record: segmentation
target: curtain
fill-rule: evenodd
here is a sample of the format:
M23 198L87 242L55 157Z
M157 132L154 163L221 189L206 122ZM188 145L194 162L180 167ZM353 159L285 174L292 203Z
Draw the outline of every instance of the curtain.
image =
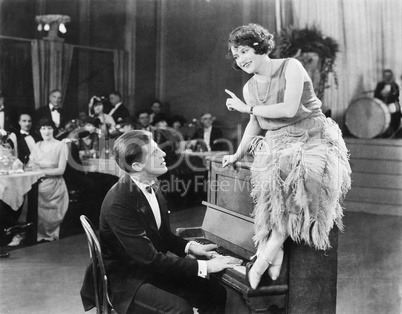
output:
M71 67L73 51L73 46L59 42L46 40L32 40L32 63L33 75L34 89L35 107L36 109L42 106L46 106L48 102L48 95L51 90L56 89L61 89L63 96L63 102Z
M12 106L17 111L29 110L33 102L34 95L33 94L32 68L31 51L31 40L14 38L4 38L0 35L0 89L6 97L6 106Z
M122 95L127 95L126 79L126 75L124 75L128 72L124 69L126 69L126 55L125 51L119 50L114 50L113 53L114 73L115 89L119 91Z
M402 10L402 0L389 0L385 1L371 0L311 0L307 1L299 0L292 0L293 21L296 27L302 28L306 26L316 25L327 35L338 41L341 50L337 57L335 69L339 79L339 85L337 89L333 83L333 78L330 78L331 87L325 91L323 103L332 109L334 119L343 123L344 115L350 103L356 98L366 96L372 97L377 82L382 79L382 69L391 68L399 79L402 69L402 59L400 55L402 47L402 20L399 15Z
M61 89L63 97L62 99L62 103L64 104L66 92L67 90L68 82L71 70L72 63L73 57L74 45L64 44L63 47L63 51L62 56L63 54L62 70L62 74Z
M32 40L32 56L33 78L34 89L35 109L36 109L46 104L47 102L47 96L49 92L48 80L49 66L49 51L47 47L48 42L41 40Z

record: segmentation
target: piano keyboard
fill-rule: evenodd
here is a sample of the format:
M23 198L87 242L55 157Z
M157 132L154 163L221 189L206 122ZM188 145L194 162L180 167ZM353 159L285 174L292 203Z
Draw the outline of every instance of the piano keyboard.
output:
M240 268L241 272L245 274L245 266L248 261L232 252L220 246L212 251L215 251L218 255L226 257L231 257L236 258L240 260L242 260L241 266L237 266L236 268ZM194 241L198 243L203 245L214 244L213 242L205 238L197 238L192 241Z

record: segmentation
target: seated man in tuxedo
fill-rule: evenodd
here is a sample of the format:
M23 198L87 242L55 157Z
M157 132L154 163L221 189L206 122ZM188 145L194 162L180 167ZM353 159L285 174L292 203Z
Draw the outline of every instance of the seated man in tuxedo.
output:
M112 117L114 121L118 124L122 123L127 116L129 116L129 112L128 110L123 104L121 100L121 95L118 91L114 91L109 94L109 100L110 104L112 107L110 111L106 110L105 111L106 113Z
M29 156L36 142L40 141L40 137L36 132L31 132L32 124L32 120L30 114L26 113L21 113L18 119L18 123L20 127L20 130L16 132L17 144L17 155L19 160L25 165L29 162Z
M46 117L52 120L58 130L54 130L54 136L56 139L59 132L59 129L63 128L67 120L66 114L61 106L62 96L62 92L56 88L49 93L49 105L41 107L36 110L34 117L34 122L36 123L42 118Z
M214 151L223 150L222 145L223 138L222 137L222 131L218 128L212 125L215 119L210 113L205 113L201 115L200 120L201 124L201 128L197 129L193 135L192 140L200 139L205 141L208 149ZM191 141L191 145L193 145L194 141Z
M226 296L226 289L218 283L204 278L210 273L218 272L239 263L236 259L228 257L213 258L215 245L202 245L188 241L173 234L170 229L168 208L160 190L152 186L159 176L167 172L164 159L165 153L160 150L148 131L135 130L121 135L116 141L113 149L116 162L127 174L108 191L101 208L99 231L103 258L109 282L111 302L116 311L121 314L132 313L193 313L193 307L198 308L199 313L224 313ZM89 311L94 305L91 267L88 267L81 292L84 308ZM186 253L208 259L202 261L191 258L184 258Z

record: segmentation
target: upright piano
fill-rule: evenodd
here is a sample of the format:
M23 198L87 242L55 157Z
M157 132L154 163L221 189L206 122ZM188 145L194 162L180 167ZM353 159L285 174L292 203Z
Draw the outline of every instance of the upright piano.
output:
M211 276L211 280L217 280L223 283L228 291L227 313L309 313L336 313L337 259L338 231L335 227L330 234L331 249L324 251L316 250L302 243L296 243L289 239L284 244L284 260L279 278L273 282L265 273L256 291L249 287L245 272L245 266L239 266ZM206 213L201 227L187 228L178 228L177 233L182 237L202 243L214 243L219 246L217 250L219 254L232 256L242 259L245 265L256 252L252 239L253 235L253 219L251 215L253 208L253 202L250 196L250 172L251 160L238 162L234 167L222 168L222 156L213 156L208 159L208 192L207 201L202 202L206 207Z

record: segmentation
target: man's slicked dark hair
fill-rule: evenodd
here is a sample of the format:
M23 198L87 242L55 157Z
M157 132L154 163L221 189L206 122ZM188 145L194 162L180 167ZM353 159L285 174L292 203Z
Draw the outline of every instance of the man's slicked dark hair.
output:
M116 162L121 169L129 173L133 171L132 167L131 167L134 162L142 162L143 158L143 146L149 144L152 139L152 134L149 132L141 130L134 130L123 134L115 142L113 148L114 157Z

